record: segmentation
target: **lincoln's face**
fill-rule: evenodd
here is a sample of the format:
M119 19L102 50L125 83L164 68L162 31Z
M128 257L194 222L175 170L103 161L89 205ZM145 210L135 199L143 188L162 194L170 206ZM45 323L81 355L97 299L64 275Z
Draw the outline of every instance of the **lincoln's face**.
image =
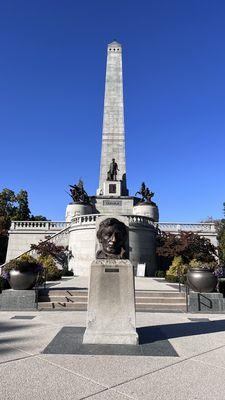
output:
M119 227L115 224L104 228L101 234L100 242L102 243L102 247L104 252L107 254L120 254L122 246L123 246L124 242L124 236Z

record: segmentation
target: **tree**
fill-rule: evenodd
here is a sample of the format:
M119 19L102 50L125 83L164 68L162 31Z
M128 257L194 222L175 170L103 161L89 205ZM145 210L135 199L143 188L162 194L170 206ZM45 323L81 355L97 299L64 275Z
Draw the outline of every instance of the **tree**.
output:
M31 249L36 251L42 261L49 260L49 257L56 261L61 265L64 273L68 272L68 261L72 254L70 250L68 250L68 247L60 246L62 245L57 245L52 242L46 240L44 241L40 241L37 245L33 244L31 244Z
M64 253L66 249L64 246L57 245L52 242L45 240L47 241L40 241L37 245L33 244L31 244L31 248L32 250L36 250L37 254L42 256L43 257L50 255L58 261L58 262L63 264L64 260Z
M11 225L11 221L16 220L22 221L23 220L46 220L46 218L40 215L38 216L31 215L29 207L28 194L26 190L20 190L18 194L10 189L6 188L0 192L0 264L4 263L7 249L8 239L8 231Z
M31 214L28 203L28 194L26 190L20 190L16 197L16 201L18 205L17 205L13 219L19 221L25 221L30 219L30 214Z
M217 254L217 250L215 246L211 243L209 239L202 237L195 233L191 232L182 232L178 235L173 234L159 231L156 240L156 252L158 259L158 263L160 267L166 269L171 263L174 257L182 256L184 263L189 263L193 259L203 262L210 262L214 261Z
M222 265L225 265L225 201L223 204L223 210L224 218L223 218L219 221L216 224L217 233L218 245L218 253L220 261Z

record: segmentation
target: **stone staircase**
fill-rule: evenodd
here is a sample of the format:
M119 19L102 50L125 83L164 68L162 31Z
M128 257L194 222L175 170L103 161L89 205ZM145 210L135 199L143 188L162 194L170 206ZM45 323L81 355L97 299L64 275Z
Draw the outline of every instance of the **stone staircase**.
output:
M87 289L63 288L47 288L38 290L38 311L52 311L56 310L69 311L87 311L87 305L88 293ZM139 312L178 312L186 312L186 307L185 294L173 291L160 291L140 290L136 290L135 295L136 311Z

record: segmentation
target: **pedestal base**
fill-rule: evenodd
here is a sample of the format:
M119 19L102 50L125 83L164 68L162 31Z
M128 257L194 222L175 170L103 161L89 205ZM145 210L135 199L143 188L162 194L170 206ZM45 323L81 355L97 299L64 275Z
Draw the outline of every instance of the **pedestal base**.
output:
M109 260L95 260L91 266L88 307L87 326L82 343L89 344L123 344L134 345L138 344L138 336L136 332L135 321L134 283L133 267L129 260Z
M222 293L206 293L190 292L189 297L189 302L188 311L191 312L203 312L207 313L211 312L214 313L221 312L225 312L225 300L223 297Z
M0 310L3 311L32 311L37 309L36 303L35 301L36 297L35 290L16 290L10 289L8 290L4 290L0 295Z

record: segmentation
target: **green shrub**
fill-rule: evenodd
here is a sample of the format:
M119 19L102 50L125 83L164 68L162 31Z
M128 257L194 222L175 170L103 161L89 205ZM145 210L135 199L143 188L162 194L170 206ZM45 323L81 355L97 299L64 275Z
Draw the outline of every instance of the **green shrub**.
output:
M12 260L8 263L6 265L4 268L4 272L8 272L12 270L16 270L22 272L20 273L29 272L27 271L37 273L42 271L42 268L38 260L31 256L27 254L25 254L17 258Z
M180 279L179 276L172 275L168 275L168 273L165 277L165 280L168 282L175 283L179 283L180 280L180 283L185 284L186 282L186 275L180 276Z
M189 267L192 268L197 268L201 267L203 263L202 262L197 260L198 259L192 259L189 263Z
M215 261L207 262L203 262L196 259L192 259L189 263L189 268L199 268L208 269L214 271L217 267L218 269L218 263Z
M172 264L166 272L166 276L172 276L176 277L183 276L187 273L187 266L183 264L182 257L180 256L175 256L172 262Z
M49 256L39 257L38 260L43 267L44 267L46 279L47 281L51 281L60 280L62 276L62 271L58 269L56 264L52 256L48 255Z
M166 272L162 270L159 270L155 272L155 276L159 278L164 278L166 274Z

